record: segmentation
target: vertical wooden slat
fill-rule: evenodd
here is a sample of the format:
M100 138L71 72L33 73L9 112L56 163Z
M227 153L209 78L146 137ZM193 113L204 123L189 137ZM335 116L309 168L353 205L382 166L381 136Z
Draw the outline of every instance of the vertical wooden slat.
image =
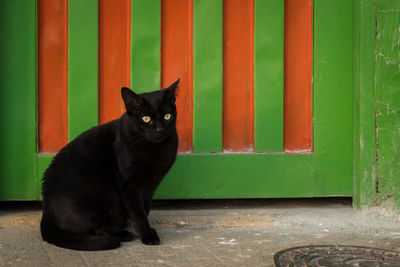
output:
M313 37L312 33L313 29L312 24L312 0L285 0L285 78L284 109L284 143L285 151L289 153L297 153L312 152L312 137L312 47Z
M37 199L39 194L36 190L36 185L40 179L35 179L36 167L36 88L36 30L37 26L36 19L36 1L26 0L0 0L0 7L0 126L0 139L2 143L0 149L0 200Z
M255 49L254 76L254 91L255 97L254 101L255 109L255 151L259 152L263 151L272 152L276 152L283 151L283 114L284 68L284 2L281 0L257 0L255 3L255 28L254 45Z
M323 172L325 176L325 170L329 170L330 174L325 181L327 190L347 191L348 196L352 194L353 176L353 151L354 147L353 140L353 119L354 71L354 1L330 0L314 1L313 14L314 33L313 55L313 155L327 155L326 161L334 162L330 167L326 167L317 173L311 168L312 172L316 174L314 181L320 180Z
M254 123L253 112L253 57L254 15L254 0L249 0L245 1L239 0L224 0L224 79L224 89L223 94L224 98L223 111L223 146L225 151L230 151L234 152L243 151L249 151L253 150L254 140L253 127Z
M223 57L223 32L222 28L223 22L223 4L222 0L203 0L201 1L194 1L194 29L193 34L194 44L194 67L193 96L194 105L193 148L195 152L222 152L222 117Z
M69 0L69 49L68 53L69 65L68 90L69 108L68 106L69 116L69 139L71 140L85 130L93 126L98 124L98 1L94 0Z
M178 112L177 127L179 138L179 146L178 150L181 152L188 152L192 150L193 111L193 83L192 78L193 74L192 57L193 6L192 0L162 0L162 21L161 34L162 46L161 53L162 57L161 66L162 73L161 84L164 89L179 78L181 79L177 92L178 96L176 102Z
M117 118L125 111L120 92L121 87L130 87L130 42L131 20L131 0L115 0L111 1L99 1L99 122L104 123Z
M161 57L160 53L161 47L161 35L160 31L161 11L161 5L160 0L132 0L132 31L131 36L132 50L131 87L135 92L140 93L156 90L160 88L161 66Z
M68 4L67 0L38 0L37 4L38 12L38 105L39 151L46 153L55 153L65 145L68 141L68 102L67 79L68 63L67 59L68 41Z

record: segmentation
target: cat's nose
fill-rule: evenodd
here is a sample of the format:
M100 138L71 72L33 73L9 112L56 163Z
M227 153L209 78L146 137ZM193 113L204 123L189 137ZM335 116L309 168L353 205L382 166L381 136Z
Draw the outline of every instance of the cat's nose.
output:
M163 124L160 122L156 121L154 124L154 129L156 133L159 133L163 131Z

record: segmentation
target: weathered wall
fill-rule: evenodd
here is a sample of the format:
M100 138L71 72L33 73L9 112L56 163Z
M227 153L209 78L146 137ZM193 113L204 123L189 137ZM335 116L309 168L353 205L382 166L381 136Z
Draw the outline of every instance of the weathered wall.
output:
M375 70L375 101L376 123L376 139L377 143L376 147L377 157L376 190L377 194L376 199L376 203L380 206L385 206L400 209L400 56L400 0L376 0L376 25Z

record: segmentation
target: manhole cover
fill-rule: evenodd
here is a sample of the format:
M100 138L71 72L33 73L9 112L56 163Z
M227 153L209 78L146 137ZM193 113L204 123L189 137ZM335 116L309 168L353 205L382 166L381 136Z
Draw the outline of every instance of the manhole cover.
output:
M291 248L278 252L274 257L275 267L291 266L295 267L312 266L327 266L331 267L338 266L344 267L349 266L360 266L364 267L387 266L400 267L400 256L398 252L387 250L374 248L353 246L331 246L328 245L324 246L307 246Z

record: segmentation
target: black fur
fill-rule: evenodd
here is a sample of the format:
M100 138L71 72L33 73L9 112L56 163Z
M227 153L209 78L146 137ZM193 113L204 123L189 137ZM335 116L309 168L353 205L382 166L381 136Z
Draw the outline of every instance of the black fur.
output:
M175 91L179 80L166 89L138 95L127 88L121 90L127 111L121 118L99 126L94 127L84 132L60 150L44 174L42 191L43 197L43 213L40 227L43 240L61 247L79 250L104 250L119 247L121 242L133 240L133 235L126 230L127 218L131 220L137 233L145 245L156 245L161 243L156 231L149 226L148 217L153 195L157 187L174 162L176 157L178 142L175 124L176 123ZM143 116L151 116L151 121L147 123L143 121ZM168 121L164 117L165 114L172 114Z

